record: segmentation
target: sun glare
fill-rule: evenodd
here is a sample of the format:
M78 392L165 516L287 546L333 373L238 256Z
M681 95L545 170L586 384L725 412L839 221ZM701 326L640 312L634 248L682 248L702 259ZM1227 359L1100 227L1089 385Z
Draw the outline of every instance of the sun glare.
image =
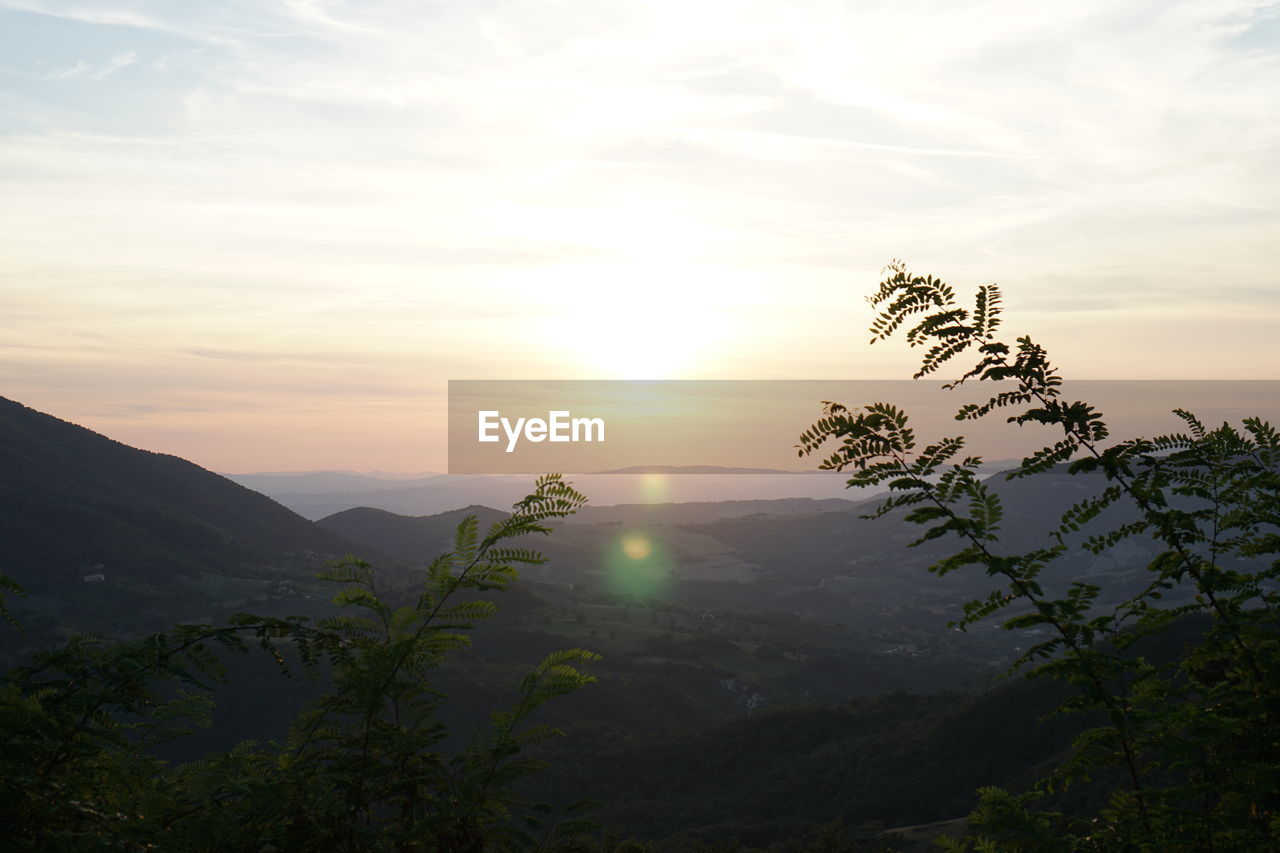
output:
M656 473L647 473L640 476L640 489L641 503L663 503L669 498L669 484L667 475Z
M581 373L592 378L631 379L681 378L698 373L707 356L728 338L731 324L725 313L722 294L737 286L731 270L696 264L639 264L614 261L580 266L560 271L563 276L556 289L564 303L549 321L553 338Z
M627 557L633 560L640 560L649 556L652 551L652 547L648 538L638 534L625 536L622 541L622 548Z

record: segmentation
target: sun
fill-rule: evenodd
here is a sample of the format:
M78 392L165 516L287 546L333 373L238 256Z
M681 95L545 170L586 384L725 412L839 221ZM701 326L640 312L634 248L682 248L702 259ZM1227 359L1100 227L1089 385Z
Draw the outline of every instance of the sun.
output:
M564 272L567 278L559 288L564 309L548 322L557 345L582 373L595 378L626 379L658 379L687 377L706 371L706 365L729 336L730 321L718 294L725 289L729 274L721 269L692 264L628 263L616 261L580 265Z

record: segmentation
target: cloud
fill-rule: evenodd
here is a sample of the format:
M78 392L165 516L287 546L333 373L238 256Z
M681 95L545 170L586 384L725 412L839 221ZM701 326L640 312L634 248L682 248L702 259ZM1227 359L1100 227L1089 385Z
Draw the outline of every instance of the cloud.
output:
M93 69L89 64L82 60L77 62L74 66L57 72L53 72L46 76L46 79L55 80L62 80L80 76L88 73Z
M151 31L188 38L195 36L193 31L163 18L143 13L127 8L92 7L81 4L57 1L37 3L26 0L0 0L0 11L12 11L78 23L111 28L119 28Z
M136 53L132 51L127 51L114 56L95 71L94 66L83 60L79 60L72 66L63 70L42 75L42 79L56 81L87 77L98 80L105 79L118 71L135 63L138 58Z
M115 56L105 64L103 68L94 75L96 79L103 79L130 65L134 64L137 59L137 55L134 51L129 51Z

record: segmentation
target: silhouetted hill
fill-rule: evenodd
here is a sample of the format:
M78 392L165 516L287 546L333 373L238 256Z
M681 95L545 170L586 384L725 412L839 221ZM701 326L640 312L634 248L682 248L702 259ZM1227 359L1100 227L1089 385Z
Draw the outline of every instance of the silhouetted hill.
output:
M925 533L925 527L905 522L901 511L876 519L864 518L882 502L877 496L849 505L848 511L720 519L684 525L687 530L710 536L750 557L764 574L795 580L845 577L911 579L937 590L982 590L990 585L982 572L962 571L939 577L922 572L923 568L961 547L953 536L908 547ZM1001 524L1001 552L1012 553L1040 547L1058 523L1062 513L1079 500L1098 495L1107 484L1101 474L1070 475L1063 466L1035 477L1009 480L1003 473L985 478L986 483L1002 500L1005 514ZM1077 547L1046 569L1042 581L1056 588L1084 576L1108 575L1117 595L1135 592L1145 581L1145 567L1158 550L1150 540L1136 538L1124 541L1101 557ZM1079 541L1134 519L1134 509L1122 502L1082 528L1069 542Z
M904 606L927 611L944 601L956 604L966 596L985 594L992 582L981 572L955 572L939 578L924 568L959 547L952 539L934 540L916 548L907 547L925 531L902 520L901 513L874 520L866 519L881 499L794 499L590 506L559 525L554 536L531 544L550 558L550 568L527 573L533 579L609 588L608 567L617 564L617 544L628 535L644 536L663 565L654 568L672 580L660 597L687 604L748 610L783 610L828 620L847 621L854 611L870 608L892 619L943 624L942 614L907 616L898 611ZM1006 502L1002 541L1013 551L1037 547L1071 503L1102 490L1102 476L1070 476L1063 469L1030 479L1008 480L999 473L986 481ZM317 523L352 540L379 546L398 559L421 562L445 547L453 529L464 514L476 511L484 522L498 515L497 510L476 506L437 515L409 516L365 507L328 516ZM1103 557L1078 548L1046 570L1044 581L1056 588L1080 577L1108 575L1117 595L1126 594L1142 583L1155 546L1137 539L1124 542ZM1124 508L1086 527L1080 538L1131 518L1131 512Z
M287 568L307 570L283 574L310 577L325 559L357 550L353 544L263 496L178 457L132 448L92 431L0 397L0 569L17 580L59 620L81 626L115 628L135 623L136 610L151 606L157 623L207 608L210 600L237 600L253 592L210 583L179 588L178 578L197 579L206 573L258 578L264 585ZM82 618L92 610L103 611L86 623Z
M371 544L376 543L379 549L395 558L417 564L424 564L451 547L453 534L460 522L469 515L476 515L482 528L507 514L478 504L428 516L410 517L367 507L360 507L337 513L320 520L315 524L354 542Z
M440 477L436 474L406 475L396 475L388 474L380 476L342 471L316 471L310 472L286 473L261 472L246 474L222 474L229 479L246 487L277 499L278 494L291 494L295 496L341 492L352 494L421 487Z

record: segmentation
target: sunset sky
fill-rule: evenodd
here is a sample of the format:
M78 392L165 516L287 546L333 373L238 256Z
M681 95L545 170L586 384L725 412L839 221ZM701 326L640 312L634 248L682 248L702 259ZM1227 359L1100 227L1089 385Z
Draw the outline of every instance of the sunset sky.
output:
M138 446L178 454L214 470L442 470L447 379L700 378L907 378L917 357L900 342L867 346L868 295L893 257L966 290L993 279L1005 286L1009 330L1044 342L1070 377L1280 379L1280 4L1244 2L834 2L729 0L237 2L0 2L0 394Z

